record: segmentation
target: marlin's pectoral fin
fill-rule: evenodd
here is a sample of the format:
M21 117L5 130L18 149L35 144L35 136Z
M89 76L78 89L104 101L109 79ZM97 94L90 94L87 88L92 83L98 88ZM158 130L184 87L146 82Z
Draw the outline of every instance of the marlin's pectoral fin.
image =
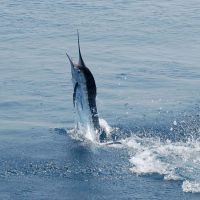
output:
M76 91L78 87L78 83L77 81L74 88L73 99L73 104L75 108L75 103L76 95Z

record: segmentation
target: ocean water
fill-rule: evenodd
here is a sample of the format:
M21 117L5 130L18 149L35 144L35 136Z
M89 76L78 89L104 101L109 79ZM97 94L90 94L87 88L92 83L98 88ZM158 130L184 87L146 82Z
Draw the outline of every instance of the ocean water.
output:
M0 4L0 158L0 199L128 199L186 199L200 199L200 53L200 8L198 0L185 1L181 0L161 1L146 0L108 1L103 0L65 1L61 0L56 2L51 0L28 1L20 0L2 0ZM75 127L72 97L73 90L71 80L70 65L65 54L66 50L72 57L74 61L78 60L77 41L76 29L79 29L83 59L94 75L98 89L97 103L99 114L110 126L116 130L116 138L123 144L109 146L97 144L76 138L71 130Z

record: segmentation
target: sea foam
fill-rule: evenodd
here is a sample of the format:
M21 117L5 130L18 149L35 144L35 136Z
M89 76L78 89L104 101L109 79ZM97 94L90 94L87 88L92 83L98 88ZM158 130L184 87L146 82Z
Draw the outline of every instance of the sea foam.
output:
M132 136L131 138L126 139L122 141L124 146L126 146L130 155L130 159L129 160L132 165L130 169L133 173L140 175L144 175L157 173L163 176L164 180L179 180L183 181L182 188L184 192L200 192L200 141L196 140L190 140L186 142L173 142L169 140L162 141L158 138L154 137L149 138L145 137Z

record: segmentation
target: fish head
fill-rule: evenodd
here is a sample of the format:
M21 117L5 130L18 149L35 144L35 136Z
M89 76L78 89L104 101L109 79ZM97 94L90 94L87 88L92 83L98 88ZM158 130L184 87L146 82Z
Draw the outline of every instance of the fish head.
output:
M68 54L66 54L70 62L71 66L72 81L74 84L75 85L76 83L80 83L84 81L85 77L84 72L85 74L84 66L83 66L79 64L75 64L72 60Z

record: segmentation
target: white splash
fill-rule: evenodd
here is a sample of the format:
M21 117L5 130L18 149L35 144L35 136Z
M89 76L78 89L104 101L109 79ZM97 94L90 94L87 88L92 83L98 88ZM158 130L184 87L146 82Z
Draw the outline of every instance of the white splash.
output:
M84 123L86 124L78 123L76 127L70 131L71 137L78 140L87 140L93 143L99 143L99 138L98 140L99 134L100 133L97 133L91 125L90 123ZM105 119L99 118L99 121L101 129L105 131L108 137L109 137L113 129L108 124Z
M183 182L182 187L183 191L186 192L199 193L200 191L200 182L193 181L189 181L187 180Z
M120 141L122 145L116 145L115 148L125 148L129 151L130 158L129 160L132 166L131 165L130 171L136 174L141 175L159 173L157 174L163 175L163 180L179 180L183 181L182 188L184 192L200 192L200 140L189 140L186 142L181 141L179 142L173 142L169 140L161 141L160 138L152 137L141 137L134 135L131 137ZM98 134L88 126L86 130L82 129L77 131L79 139L84 135L85 139L91 141L92 143L99 144L98 140L93 136ZM113 130L104 119L100 119L100 126L105 130L108 135L112 133Z
M106 120L102 119L104 118L99 118L99 121L101 129L102 129L106 132L107 136L111 136L110 135L112 131L113 130L111 126L110 127Z
M95 130L88 124L87 124L85 132L86 133L85 136L87 139L93 142L97 141L96 140L95 134Z
M144 150L144 151L137 154L130 159L130 161L134 166L135 167L131 168L131 171L140 174L152 173L156 172L160 174L166 174L167 168L164 164L157 159L153 152L152 152L148 150Z
M142 138L135 136L133 136L130 138L122 141L123 145L128 149L130 156L130 160L129 160L132 165L133 166L129 169L134 173L142 175L157 173L163 175L164 180L181 180L184 182L182 187L184 192L200 192L200 141L191 140L186 142L172 142L168 140L164 142L155 137L149 138L144 137Z

